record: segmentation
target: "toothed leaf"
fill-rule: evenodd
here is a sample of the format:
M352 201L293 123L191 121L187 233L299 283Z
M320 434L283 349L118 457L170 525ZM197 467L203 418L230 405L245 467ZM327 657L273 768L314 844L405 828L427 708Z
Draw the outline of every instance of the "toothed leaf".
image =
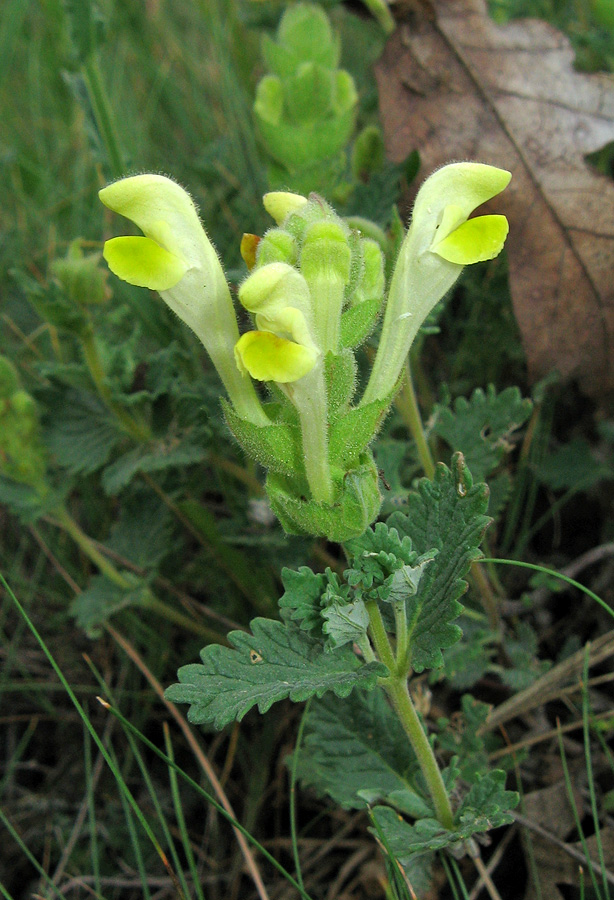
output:
M195 724L211 723L219 729L233 721L240 721L251 708L257 705L261 713L268 711L272 704L287 698L297 703L333 690L338 697L347 697L354 687L361 686L368 689L375 687L378 676L387 674L386 667L378 663L362 664L349 648L326 653L321 642L296 629L277 621L257 617L251 622L252 634L236 630L227 636L233 648L210 644L201 651L202 664L190 664L178 669L179 683L168 688L164 696L173 702L190 704L188 719Z
M473 561L480 556L479 545L490 520L485 514L488 506L488 487L482 483L474 486L462 454L454 455L452 470L439 463L433 480L423 479L419 482L418 489L409 495L406 514L394 513L388 520L388 527L396 529L399 535L410 538L414 550L421 555L438 551L434 559L425 569L419 582L417 593L406 597L411 650L411 662L414 670L419 672L426 668L441 667L443 663L442 651L460 640L461 631L453 623L464 607L458 602L467 586L463 578ZM409 565L415 565L415 560L408 560Z

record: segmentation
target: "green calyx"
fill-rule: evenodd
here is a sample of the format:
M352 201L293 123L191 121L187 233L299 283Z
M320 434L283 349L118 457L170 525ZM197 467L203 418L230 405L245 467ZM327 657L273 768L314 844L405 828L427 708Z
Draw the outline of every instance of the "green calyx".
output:
M240 444L268 470L267 491L273 508L287 531L344 540L361 532L378 513L381 502L374 463L368 449L392 398L361 408L352 406L356 385L356 363L352 349L359 345L374 325L384 294L384 259L378 243L349 227L320 196L314 194L307 199L292 193L276 192L266 195L263 202L278 224L261 238L245 236L242 246L250 274L238 291L241 304L253 317L255 330L244 333L236 344L237 365L245 375L275 384L278 401L264 405L269 424L252 424L230 407L225 407L227 423Z
M269 472L266 485L271 506L286 531L292 534L320 536L332 541L341 542L360 535L377 516L381 505L381 496L378 485L378 474L370 452L366 452L361 455L358 466L344 473L337 487L335 503L327 504L296 495L296 481Z

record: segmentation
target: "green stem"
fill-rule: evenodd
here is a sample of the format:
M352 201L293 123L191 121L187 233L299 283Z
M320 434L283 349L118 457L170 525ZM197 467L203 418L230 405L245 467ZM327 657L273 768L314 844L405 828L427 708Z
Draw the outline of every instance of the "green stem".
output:
M132 438L141 443L149 439L152 435L145 423L138 421L114 400L111 392L106 382L106 376L96 344L92 325L90 321L80 335L81 344L85 361L100 398L122 427Z
M75 542L82 551L96 566L105 577L124 591L134 587L133 583L114 566L98 549L90 537L84 533L78 524L64 507L59 507L54 512L56 519L56 524L64 530ZM217 632L202 625L162 601L147 590L145 597L145 604L147 608L159 614L168 620L192 632L205 637L210 641L220 643L220 636Z
M396 663L395 670L399 676L407 677L408 672L409 638L407 624L406 606L404 600L394 604L394 610L396 630Z
M95 53L91 53L83 68L83 74L94 116L106 150L113 178L120 178L125 174L126 168L117 129Z
M409 360L405 363L405 375L403 379L401 390L396 400L396 405L415 443L424 472L429 479L433 478L435 471L435 465L426 437L413 384Z
M96 566L105 577L122 589L128 589L131 584L126 577L122 575L110 561L101 554L90 537L83 532L81 528L64 507L60 507L54 511L58 525L71 537L83 552Z
M377 658L374 652L368 637L365 633L365 635L357 641L359 648L362 653L363 657L367 663L376 662Z
M417 758L423 775L426 781L434 806L437 819L447 829L451 831L454 827L453 816L449 798L432 748L409 694L406 678L394 677L382 683L391 701L396 713L409 739Z
M433 750L410 697L407 685L407 673L397 673L397 662L404 665L404 658L397 653L397 661L395 659L380 611L376 601L366 601L365 605L369 615L371 635L379 658L390 670L391 677L380 682L391 700L394 709L415 753L432 799L437 818L446 829L454 829L453 817L449 799Z
M284 386L286 392L298 412L301 430L303 455L306 475L312 497L314 500L330 505L334 500L334 490L328 456L328 422L326 389L322 365L318 364L313 370L298 381Z
M365 604L369 616L371 635L375 649L380 660L386 665L390 672L392 677L396 670L396 662L379 608L376 601L372 600L367 600Z

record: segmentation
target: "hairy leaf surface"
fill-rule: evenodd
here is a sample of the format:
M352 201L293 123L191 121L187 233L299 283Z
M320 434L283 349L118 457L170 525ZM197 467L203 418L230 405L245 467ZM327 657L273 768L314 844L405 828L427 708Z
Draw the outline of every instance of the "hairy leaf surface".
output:
M453 645L461 636L460 628L452 624L463 609L459 601L467 586L463 578L473 561L480 556L479 545L490 519L485 515L488 504L488 487L483 484L474 485L462 455L458 452L453 458L452 470L439 463L433 480L423 479L419 482L418 490L409 494L407 514L395 513L388 519L388 527L395 528L400 536L410 536L415 552L426 554L436 549L438 553L422 574L416 595L407 595L407 605L411 647L411 662L415 671L443 666L443 659L441 651Z
M355 686L371 689L377 684L377 677L388 674L385 666L377 663L362 665L351 650L344 648L326 653L321 643L298 629L274 620L258 618L251 622L252 634L234 630L228 637L233 649L211 644L201 651L202 664L191 664L178 669L179 683L167 688L165 698L178 703L189 703L188 719L195 724L212 723L218 729L235 720L240 721L251 708L257 705L260 712L264 714L275 702L287 698L298 703L331 690L340 697L347 697Z
M301 781L321 794L327 794L344 808L364 808L368 803L384 799L394 792L410 791L428 815L428 807L413 787L412 779L417 771L417 761L399 721L388 703L382 690L371 691L354 691L350 697L342 701L329 694L320 701L312 703L308 714L305 742L298 758L298 773Z

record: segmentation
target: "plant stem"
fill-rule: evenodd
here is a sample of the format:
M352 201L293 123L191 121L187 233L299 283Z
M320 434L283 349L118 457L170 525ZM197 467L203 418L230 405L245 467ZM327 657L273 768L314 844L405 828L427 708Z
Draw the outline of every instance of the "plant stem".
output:
M405 601L401 601L394 604L394 610L396 630L396 671L399 676L407 677L408 669L408 660L409 642Z
M402 382L402 386L396 400L396 405L414 440L423 469L428 478L432 479L435 472L435 465L426 437L413 384L409 360L406 361L405 368L405 375Z
M78 524L64 507L59 507L54 512L57 525L70 535L77 545L107 579L123 590L128 590L135 587L132 581L120 572L98 549L90 537L84 533ZM165 603L148 590L144 596L145 606L168 620L192 632L205 637L208 641L220 642L220 635L216 632L201 624Z
M305 471L311 494L314 500L327 504L332 504L334 499L334 491L328 456L328 432L327 397L322 364L317 364L314 369L297 382L283 386L299 415Z
M372 600L367 600L365 604L369 617L372 640L379 658L388 668L392 677L396 670L396 662L379 608L376 601Z
M95 341L94 330L90 321L87 327L80 333L80 339L85 361L100 397L105 405L115 417L123 428L132 438L141 443L149 439L151 434L145 423L140 422L119 405L115 401L106 382L106 376Z
M449 799L433 750L410 697L407 684L407 672L398 672L397 665L404 665L407 652L402 657L397 651L397 659L395 659L380 611L376 601L369 600L365 604L369 615L371 636L380 661L386 665L391 673L391 677L380 682L390 699L394 709L415 753L432 799L437 818L446 829L454 829L453 817Z
M409 739L417 758L435 808L436 817L446 829L452 830L454 826L451 806L441 773L432 748L409 694L406 677L394 677L382 683L390 699L400 721Z
M113 564L101 554L90 537L84 533L78 524L64 507L60 507L54 511L57 520L56 524L68 533L85 555L93 562L103 575L120 588L125 589L131 586L127 578L120 573Z

